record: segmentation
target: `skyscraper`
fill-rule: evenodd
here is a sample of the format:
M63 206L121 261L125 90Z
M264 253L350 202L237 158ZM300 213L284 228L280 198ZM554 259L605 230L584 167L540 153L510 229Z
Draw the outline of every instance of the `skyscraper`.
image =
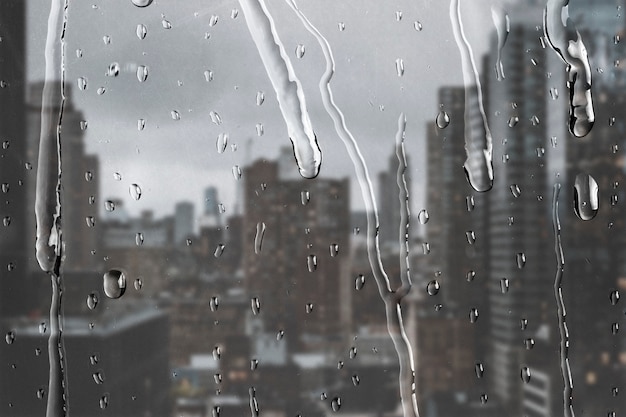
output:
M499 398L510 412L519 412L521 385L520 370L526 357L525 350L533 348L533 338L542 324L547 324L549 334L558 335L553 287L555 271L554 237L551 231L551 190L545 153L552 157L561 147L550 151L550 136L565 141L567 108L564 98L556 99L556 91L564 91L564 65L552 50L542 47L543 33L536 23L541 21L541 7L510 10L511 25L506 47L502 51L505 78L499 82L493 73L487 78L490 125L494 143L494 186L488 195L490 208L489 223L489 265L490 341L491 353L487 371L491 378L490 396ZM555 354L552 368L544 371L549 375L558 375L558 362ZM494 68L496 55L490 56L488 68ZM494 34L492 45L497 45ZM555 379L552 383L561 383Z
M339 335L345 318L340 317L342 287L351 285L346 280L344 263L349 252L349 192L347 180L332 180L319 178L313 181L298 179L283 179L279 174L279 163L259 160L245 169L244 174L243 265L247 290L250 297L258 300L260 305L259 317L267 331L275 333L282 329L292 348L301 341L300 337L307 334L323 345Z
M394 148L388 160L387 170L380 172L378 179L378 202L379 206L380 240L381 244L391 243L397 247L399 239L399 228L401 224L401 209L399 195L399 189L397 183L397 173L399 165L399 161ZM407 188L411 194L410 161L407 155L407 165L410 168L405 171L404 176Z

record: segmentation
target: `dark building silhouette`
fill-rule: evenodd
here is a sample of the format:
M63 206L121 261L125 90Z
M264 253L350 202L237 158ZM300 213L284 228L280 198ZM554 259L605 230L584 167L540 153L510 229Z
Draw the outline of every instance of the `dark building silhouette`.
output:
M244 170L245 194L243 225L243 264L246 288L250 297L258 299L261 307L259 316L263 321L265 330L271 334L284 329L286 339L292 343L299 343L299 336L306 334L310 335L308 343L323 346L338 338L347 318L340 317L341 287L350 285L345 279L345 259L349 252L349 186L347 180L335 180L319 179L308 181L297 179L284 179L279 175L279 163L258 160Z
M380 232L379 239L381 244L391 244L398 245L399 237L399 230L401 223L401 210L397 180L397 173L399 166L399 161L394 148L393 153L389 156L387 170L380 172L378 179L378 199ZM411 185L410 168L403 172L407 188L411 194ZM410 166L410 159L407 155L407 166Z

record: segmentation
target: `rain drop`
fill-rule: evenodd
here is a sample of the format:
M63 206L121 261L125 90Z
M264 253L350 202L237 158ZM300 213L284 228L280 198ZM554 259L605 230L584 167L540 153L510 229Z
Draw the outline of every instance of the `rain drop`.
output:
M516 184L512 184L510 187L510 190L513 196L516 198L520 197L521 193L521 191L520 187Z
M429 215L427 210L426 209L422 209L418 214L418 220L420 224L424 224L428 223L429 219Z
M329 247L330 255L332 257L336 257L339 253L339 245L335 243L331 243Z
M350 348L349 353L349 357L350 359L354 359L356 357L357 353L357 348L353 346L353 347Z
M141 278L136 278L134 282L134 287L136 291L138 291L142 289L143 283Z
M475 206L474 197L472 196L466 196L466 204L467 210L468 212L472 212L474 210Z
M251 300L251 308L254 315L260 314L259 313L261 308L260 303L260 299L259 301L258 297L253 297Z
M476 275L476 272L472 270L469 270L466 274L466 279L468 282L472 282L474 279Z
M220 17L216 15L212 15L209 22L209 26L213 27L214 26L218 23L219 18Z
M296 48L295 53L296 57L300 59L303 58L303 57L305 53L305 46L302 44L298 44Z
M119 63L115 62L114 62L110 64L107 70L106 75L109 76L117 77L119 74L120 70Z
M226 150L228 143L229 135L226 133L220 133L217 138L216 146L217 148L218 153L222 153Z
M610 292L609 298L611 305L615 305L619 302L620 296L619 292L618 290L614 290Z
M211 311L216 312L219 306L219 301L218 297L215 296L211 298L210 303L210 307Z
M145 7L149 6L152 2L154 0L132 0L132 2L135 6L140 7Z
M475 365L475 369L476 377L479 379L483 377L484 375L484 367L482 363L478 362Z
M256 102L257 106L261 106L263 103L265 99L265 96L263 91L258 91L256 97Z
M301 201L302 205L306 205L309 203L310 199L310 195L309 191L305 190L303 191L301 191Z
M146 26L142 24L138 24L136 29L136 33L137 37L141 40L145 39L145 38L147 34L147 30Z
M523 269L525 265L526 261L526 258L524 253L521 252L516 254L516 261L518 269Z
M129 186L129 193L132 198L136 201L140 199L142 194L142 191L139 185L135 183L134 183Z
M356 374L354 374L351 379L352 379L352 382L355 387L359 385L360 383L360 379L358 375Z
M242 172L239 166L238 165L234 165L232 168L233 178L234 176L235 180L240 180L242 175Z
M221 357L221 348L218 346L216 346L213 348L212 355L214 359L215 360L219 360Z
M471 324L472 323L476 323L477 319L478 321L479 314L478 310L476 308L472 308L470 311L469 316Z
M365 279L364 275L361 274L357 276L355 280L355 286L356 290L361 290L363 287L365 283Z
M317 256L312 254L307 257L307 267L309 272L314 272L317 268Z
M309 314L313 312L314 307L313 303L307 303L305 306L305 310L306 314Z
M335 397L331 402L331 407L334 412L338 412L341 406L341 398L339 397Z
M214 252L214 256L215 258L219 258L223 253L225 248L224 244L221 244L221 243L217 245L215 250Z
M421 31L423 30L423 26L421 22L417 21L415 21L413 26L416 31Z
M402 77L404 74L404 63L402 59L401 58L397 58L395 62L396 70L398 77Z
M261 253L264 234L265 234L266 227L265 223L261 222L258 222L256 228L256 233L254 242L254 246L255 252L257 255Z
M121 297L124 293L126 288L126 278L125 273L121 271L116 269L111 269L103 275L103 285L104 291L106 296L113 299L117 299Z
M172 110L170 113L170 115L172 119L177 121L180 120L180 113L176 110Z
M426 289L427 293L431 296L438 294L440 287L440 286L437 280L431 280L427 285Z
M501 293L504 294L508 293L509 289L509 280L506 278L501 278L500 283Z
M110 395L106 394L101 397L99 402L100 408L104 410L105 409L107 408L109 401L109 396Z
M529 383L531 378L531 375L530 368L529 368L525 366L521 369L521 378L524 383Z
M136 74L137 78L139 82L144 82L147 80L148 76L148 67L144 66L145 65L141 65L137 67Z
M441 110L438 114L436 118L436 124L439 129L443 129L447 127L448 126L450 122L450 118L448 114L443 110Z
M165 29L171 29L172 25L171 24L168 20L163 19L161 23L162 23L162 27Z
M519 123L519 117L517 116L513 116L509 118L508 125L511 129Z
M83 91L87 89L87 79L84 77L79 77L77 80L77 82L79 90Z
M475 233L471 230L466 232L466 237L468 244L472 245L475 243L476 239Z
M578 174L575 179L574 190L574 206L575 212L579 218L585 221L593 219L597 215L599 204L599 190L598 185L593 177L587 174Z
M98 303L98 294L94 292L93 292L87 296L87 305L90 310L94 310L96 307Z
M222 121L221 117L220 116L217 112L213 111L210 111L209 115L212 122L216 125L221 125Z
M143 245L144 242L144 238L143 233L139 232L137 234L136 232L135 241L136 245L139 246Z

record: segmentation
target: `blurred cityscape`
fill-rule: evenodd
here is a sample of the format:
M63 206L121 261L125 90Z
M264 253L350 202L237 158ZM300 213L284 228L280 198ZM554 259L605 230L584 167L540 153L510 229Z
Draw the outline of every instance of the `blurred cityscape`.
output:
M63 329L68 403L71 415L226 417L234 416L291 417L300 416L393 417L402 415L398 382L398 357L387 329L386 312L367 259L367 214L350 208L350 179L299 179L290 147L276 160L258 159L241 168L235 209L226 214L216 187L206 187L203 207L181 200L169 216L157 217L150 209L131 217L122 200L99 192L99 157L85 153L83 136L86 124L67 84L63 123L63 240ZM483 56L482 93L494 143L494 188L486 193L474 193L463 175L465 128L481 121L476 106L466 107L466 86L441 86L433 120L424 127L427 157L426 208L411 216L412 232L408 241L412 293L402 301L404 324L415 355L417 404L422 417L555 416L565 413L555 281L557 262L553 224L553 185L560 183L559 211L565 267L561 290L565 301L574 410L580 415L621 415L625 412L626 364L625 308L618 295L626 289L626 247L623 139L626 135L626 72L622 63L626 49L620 41L625 18L615 32L615 1L594 3L595 13L576 17L576 25L601 75L593 79L596 125L585 139L570 139L565 65L548 45L540 23L544 4L533 1L510 10L510 32L501 56L505 79L496 77L497 54ZM49 280L34 258L34 203L43 83L27 84L24 77L24 9L22 1L0 2L1 139L0 174L4 204L0 206L0 329L7 342L0 344L0 416L40 416L45 414L49 366L47 359ZM398 154L390 147L387 169L377 175L380 254L387 273L394 281L404 272ZM593 176L600 195L596 217L586 222L575 216L576 180L580 174ZM123 297L111 299L103 292L103 274L115 268L124 271ZM130 193L138 200L142 190L132 185Z

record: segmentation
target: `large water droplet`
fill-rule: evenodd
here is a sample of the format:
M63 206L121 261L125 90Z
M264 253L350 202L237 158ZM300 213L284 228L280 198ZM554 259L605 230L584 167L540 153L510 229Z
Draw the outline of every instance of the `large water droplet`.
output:
M314 272L317 268L317 256L312 254L307 257L307 267L309 272Z
M338 412L340 410L341 406L341 398L339 397L335 397L331 402L331 407L334 412Z
M126 276L123 271L116 269L111 269L103 275L103 286L105 294L108 297L114 299L120 298L124 293L126 289Z
M431 280L427 285L426 292L431 296L438 294L440 287L440 286L437 280Z
M132 0L132 2L135 6L140 7L145 7L149 6L152 2L154 0Z
M99 401L100 408L104 410L105 409L108 407L109 401L109 394L107 393L102 396Z
M139 185L135 183L134 183L129 186L129 193L132 198L137 201L141 198L142 192L142 191Z
M574 208L576 213L579 218L585 221L593 219L597 214L599 206L599 187L595 180L591 175L585 174L578 174L575 179L574 190Z
M96 307L98 303L98 294L94 292L93 292L87 296L87 305L90 310L94 310Z
M141 65L137 67L136 74L137 78L139 82L144 82L147 80L148 76L148 67L144 66L145 65Z
M261 222L258 222L256 228L256 232L254 244L255 252L256 254L260 254L262 249L263 238L265 233L266 227L265 223Z
M441 110L438 114L436 118L436 124L439 129L443 129L447 127L448 126L450 122L450 118L448 114L443 110Z
M418 220L420 224L426 224L429 220L429 215L427 210L426 209L422 209L418 214Z

